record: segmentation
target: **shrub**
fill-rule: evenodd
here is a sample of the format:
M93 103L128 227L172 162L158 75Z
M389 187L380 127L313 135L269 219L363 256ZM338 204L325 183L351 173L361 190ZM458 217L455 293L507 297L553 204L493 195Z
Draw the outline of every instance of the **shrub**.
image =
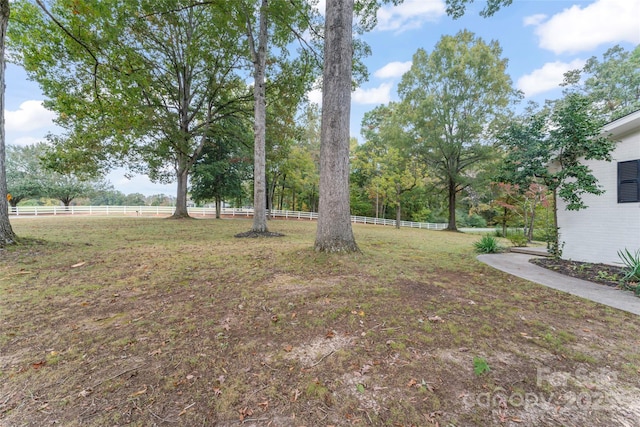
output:
M640 248L633 254L627 249L622 250L618 250L618 254L622 261L625 266L624 271L625 275L623 279L626 282L640 282Z
M497 240L493 236L489 235L485 235L478 241L474 242L474 246L476 250L481 253L495 253L500 251L500 247Z
M516 234L511 234L507 236L507 237L514 246L518 247L522 247L527 246L528 240L527 236L523 234L515 233Z

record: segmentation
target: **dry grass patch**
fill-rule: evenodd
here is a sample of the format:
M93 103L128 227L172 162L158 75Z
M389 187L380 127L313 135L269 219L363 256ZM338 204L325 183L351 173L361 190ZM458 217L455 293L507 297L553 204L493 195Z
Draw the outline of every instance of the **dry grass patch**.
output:
M339 256L313 252L314 223L273 221L269 228L285 235L276 239L238 239L233 236L250 228L250 220L168 221L156 218L61 218L17 219L12 223L24 244L0 252L0 425L221 425L299 426L306 425L548 425L635 426L640 416L636 393L640 383L640 323L637 317L536 285L493 270L475 260L472 235L356 225L355 233L363 253ZM489 370L475 374L474 358L485 361Z

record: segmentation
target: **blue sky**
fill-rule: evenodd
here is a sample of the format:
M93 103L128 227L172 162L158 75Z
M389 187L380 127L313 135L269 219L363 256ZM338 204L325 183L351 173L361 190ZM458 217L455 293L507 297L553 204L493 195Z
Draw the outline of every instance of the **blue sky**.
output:
M378 105L397 100L396 87L403 73L409 69L413 55L420 47L430 53L443 35L454 35L465 28L486 41L498 41L509 64L507 71L516 87L524 92L526 100L542 101L560 97L558 86L565 71L582 67L587 59L593 56L600 58L606 50L617 44L629 51L640 43L640 0L514 0L512 5L501 10L490 19L478 16L484 2L477 0L469 6L463 19L453 20L446 15L444 0L405 0L402 5L395 7L385 6L378 13L378 25L375 30L363 36L374 52L365 61L370 73L370 79L352 94L351 135L360 138L360 123L364 114ZM42 107L43 96L37 85L27 80L21 69L13 65L8 65L6 77L6 140L8 144L29 144L42 140L47 133L55 130L52 124L53 114ZM175 194L175 185L152 184L143 175L127 180L121 171L107 176L115 188L125 193L140 192L147 195L160 193ZM317 102L321 99L319 92L312 92L309 97ZM319 9L324 10L324 0L320 0Z

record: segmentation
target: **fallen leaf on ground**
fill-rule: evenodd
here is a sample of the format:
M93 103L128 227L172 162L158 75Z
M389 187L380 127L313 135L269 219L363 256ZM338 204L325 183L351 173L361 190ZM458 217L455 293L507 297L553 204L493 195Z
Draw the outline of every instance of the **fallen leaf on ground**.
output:
M32 364L33 369L37 370L44 366L46 364L46 360L43 360Z
M75 268L80 267L86 264L86 262L82 262L75 264L71 266L71 268Z

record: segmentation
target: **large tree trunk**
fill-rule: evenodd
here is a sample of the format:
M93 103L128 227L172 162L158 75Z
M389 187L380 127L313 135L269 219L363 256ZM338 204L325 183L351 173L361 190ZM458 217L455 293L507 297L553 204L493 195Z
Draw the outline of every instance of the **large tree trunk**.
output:
M6 168L5 163L6 158L5 147L5 119L4 115L5 95L5 46L6 32L10 13L9 0L0 0L0 248L15 243L16 237L12 229L9 219L9 210L7 198Z
M188 174L188 168L184 168L179 170L177 174L177 193L176 204L174 214L170 217L174 219L189 218L187 206L187 196Z
M508 209L505 207L503 207L503 211L502 230L502 237L507 237L507 221Z
M537 206L537 202L534 200L532 204L531 214L530 217L528 231L527 237L529 242L533 241L533 237L535 218L535 214Z
M448 206L449 213L449 217L447 231L457 231L456 220L456 198L457 194L456 187L456 183L450 179L448 185L448 200L449 208Z
M400 201L401 191L398 189L396 189L397 204L396 207L396 228L399 229L401 228L401 205Z
M258 41L257 47L252 36L250 22L247 22L254 66L254 192L254 213L252 231L262 233L268 232L266 210L266 155L265 151L266 139L266 114L265 79L266 57L266 47L268 39L267 14L268 0L262 0L261 4Z
M562 258L562 249L559 238L559 231L557 205L557 186L554 186L552 190L553 190L553 233L554 231L553 240L551 243L552 246L549 248L549 252L555 257L558 258Z
M323 100L321 130L319 212L315 245L316 251L331 252L355 252L359 250L352 232L350 213L349 180L350 104L351 100L352 66L353 53L352 40L353 0L327 0L326 5L323 82Z
M220 212L221 214L221 207L222 201L220 197L216 197L215 200L215 209L216 213L215 215L216 219L220 219L221 217Z

